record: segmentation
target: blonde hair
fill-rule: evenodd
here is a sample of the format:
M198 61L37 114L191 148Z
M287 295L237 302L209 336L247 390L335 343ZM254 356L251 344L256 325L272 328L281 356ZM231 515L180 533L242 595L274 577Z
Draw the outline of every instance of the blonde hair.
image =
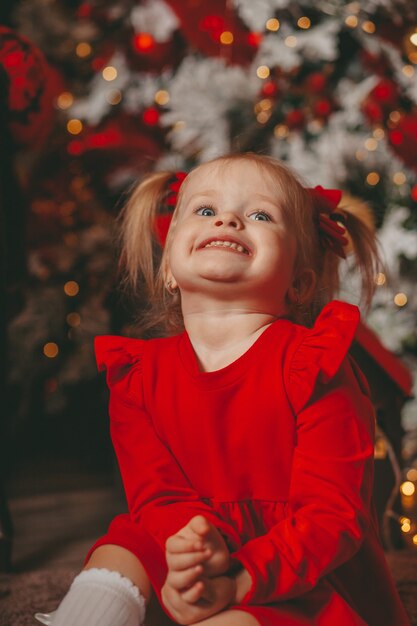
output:
M339 257L330 249L323 249L320 243L318 225L318 210L314 207L312 196L295 174L281 162L269 156L252 153L243 153L219 157L194 169L183 182L172 219L164 250L158 242L155 230L155 221L158 215L166 212L165 202L168 192L168 185L175 175L171 172L161 172L148 175L134 189L120 216L121 224L120 239L122 251L121 264L125 285L130 287L133 293L146 298L149 307L139 325L142 332L155 327L161 332L170 334L183 330L180 293L170 294L165 286L167 259L181 199L188 181L199 168L211 164L227 165L239 161L251 162L262 169L276 186L284 218L295 236L297 249L294 272L295 276L305 269L313 270L316 276L316 283L313 295L307 302L289 306L289 317L298 323L310 326L326 303L336 296L339 289ZM375 289L375 277L381 265L370 211L363 202L360 211L354 199L345 196L337 213L342 214L350 249L353 253L356 267L360 273L362 282L361 300L368 309Z

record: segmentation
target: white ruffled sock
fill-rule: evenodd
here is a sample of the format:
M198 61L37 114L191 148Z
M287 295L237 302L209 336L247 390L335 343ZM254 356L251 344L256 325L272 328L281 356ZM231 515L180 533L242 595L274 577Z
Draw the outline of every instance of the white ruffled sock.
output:
M56 611L52 616L52 626L139 626L143 624L145 616L145 599L138 588L127 578L123 576L118 572L105 569L92 568L84 571L76 576L69 590Z

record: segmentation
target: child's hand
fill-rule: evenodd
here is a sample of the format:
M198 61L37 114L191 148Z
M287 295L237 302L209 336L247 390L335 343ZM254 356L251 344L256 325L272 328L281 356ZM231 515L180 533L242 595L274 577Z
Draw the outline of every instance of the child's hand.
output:
M176 577L172 577L172 573L168 573L164 586L162 587L161 594L164 606L175 620L178 624L188 625L193 624L218 613L224 609L233 602L236 594L236 583L234 579L226 576L221 576L209 579L207 578L202 578L187 588L178 587ZM184 577L181 582L192 580L193 568L189 568L190 578ZM201 571L202 565L197 566Z
M210 523L203 516L199 515L192 518L187 525L167 540L166 547L166 555L168 568L174 570L181 570L191 566L183 564L188 562L188 555L197 551L203 552L201 560L195 560L191 559L192 567L200 562L203 566L203 575L207 577L212 577L222 575L228 571L230 564L230 555L228 549L222 536L215 526Z

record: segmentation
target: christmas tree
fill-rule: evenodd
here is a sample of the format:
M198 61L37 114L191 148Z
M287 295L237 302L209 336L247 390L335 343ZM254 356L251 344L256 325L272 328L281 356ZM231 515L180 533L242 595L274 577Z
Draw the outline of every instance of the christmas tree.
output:
M114 301L116 265L112 237L114 220L124 195L133 182L149 171L165 169L185 170L219 154L249 150L270 154L288 162L309 184L341 189L371 205L387 271L376 275L377 293L366 321L386 346L404 359L417 378L417 293L413 286L417 273L417 6L413 0L365 0L347 3L336 0L293 2L286 0L127 0L111 1L22 0L13 13L16 31L35 44L59 73L62 86L54 99L55 125L34 159L21 158L26 197L30 199L28 273L24 308L12 320L9 330L13 356L12 381L26 387L24 397L33 399L33 388L42 388L42 411L53 414L65 408L71 389L97 376L91 348L93 335L127 330L130 315ZM405 451L410 467L416 455L417 401L410 401L404 409ZM344 273L342 297L356 303L357 285L348 268Z

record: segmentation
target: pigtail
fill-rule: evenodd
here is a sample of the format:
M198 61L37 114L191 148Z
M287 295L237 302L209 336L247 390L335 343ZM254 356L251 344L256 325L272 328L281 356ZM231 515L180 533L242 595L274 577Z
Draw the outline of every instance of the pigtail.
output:
M136 293L145 287L148 297L154 297L155 279L159 269L158 265L160 261L162 250L157 241L155 230L156 219L161 210L168 193L168 183L172 176L171 172L157 172L147 176L138 184L134 187L127 202L119 216L120 230L119 238L121 251L119 268L123 279L123 283Z
M379 254L372 211L366 203L359 199L344 193L340 205L331 215L332 219L345 229L345 235L347 242L344 248L344 252L349 259L353 258L353 268L359 272L361 279L361 289L360 300L364 307L365 312L369 310L376 287L375 277L383 265ZM330 249L325 249L321 264L319 264L316 297L313 307L313 320L317 316L323 305L337 295L340 289L340 264L347 262Z
M373 215L369 206L363 201L357 198L344 194L341 205L341 213L344 218L344 223L348 239L347 252L352 252L354 256L356 268L360 273L362 281L361 299L364 305L365 310L369 310L376 287L376 274L381 271L383 266L378 249L377 239L375 233L375 225Z

